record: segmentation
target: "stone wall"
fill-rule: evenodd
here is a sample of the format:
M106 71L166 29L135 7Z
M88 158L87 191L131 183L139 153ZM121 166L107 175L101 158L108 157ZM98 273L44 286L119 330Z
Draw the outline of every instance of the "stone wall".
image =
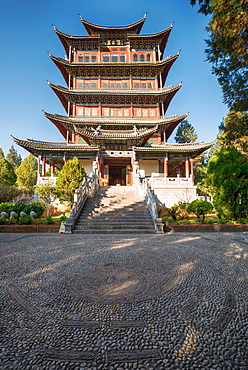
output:
M191 187L179 188L155 188L153 189L154 193L157 197L157 199L167 207L171 207L175 204L176 204L180 202L184 202L189 203L196 199L197 199L196 189L195 185Z

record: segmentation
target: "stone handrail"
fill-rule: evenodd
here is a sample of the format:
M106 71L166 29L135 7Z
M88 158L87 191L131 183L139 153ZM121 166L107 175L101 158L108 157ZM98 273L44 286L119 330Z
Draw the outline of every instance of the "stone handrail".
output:
M174 177L165 177L164 174L156 173L152 173L152 175L149 180L150 184L152 188L161 187L177 187L188 186L192 186L194 185L192 176L188 177L178 177L180 176Z
M157 233L164 233L164 225L161 218L159 218L157 211L156 203L154 200L153 194L148 182L148 179L144 178L141 178L138 174L137 178L138 176L136 183L138 185L138 189L139 193L143 195L145 198L149 212L152 218L154 225L156 234Z
M87 199L87 198L92 197L94 197L96 192L98 191L99 186L98 181L98 177L94 174L93 174L89 177L84 178L79 187L75 192L74 195L74 202L73 204L71 213L65 224L65 233L72 233L75 227L77 220L79 217Z

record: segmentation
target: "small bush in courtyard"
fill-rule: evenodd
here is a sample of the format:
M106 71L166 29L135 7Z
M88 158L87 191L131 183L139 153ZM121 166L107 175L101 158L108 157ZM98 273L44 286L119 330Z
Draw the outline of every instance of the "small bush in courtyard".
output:
M213 207L211 203L206 201L200 200L195 200L187 205L186 210L189 213L194 213L201 222L204 222L206 214L211 212L213 209Z
M1 225L5 223L5 219L4 218L0 216L0 225Z
M66 218L65 214L64 214L59 218L60 222L65 221L66 221L67 217Z
M18 223L21 224L30 224L32 223L32 219L30 215L27 215L23 217L20 217Z
M49 224L53 224L54 222L52 217L51 216L47 216L45 220L46 223Z
M168 208L166 206L165 210L167 214L171 216L173 220L177 220L177 218L179 214L180 210L179 211L179 206L178 204L174 204L172 207Z
M0 206L0 213L3 212L4 212L8 213L9 209L15 205L16 204L11 202L7 202L5 203L1 203Z

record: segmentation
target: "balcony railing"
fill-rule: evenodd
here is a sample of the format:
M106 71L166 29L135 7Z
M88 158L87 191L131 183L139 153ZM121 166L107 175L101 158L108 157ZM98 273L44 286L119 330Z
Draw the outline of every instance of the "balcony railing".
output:
M174 177L165 177L163 173L152 173L152 175L149 179L149 183L152 188L161 187L167 187L165 188L173 187L177 187L194 186L194 184L192 176L188 177L178 177L180 176Z

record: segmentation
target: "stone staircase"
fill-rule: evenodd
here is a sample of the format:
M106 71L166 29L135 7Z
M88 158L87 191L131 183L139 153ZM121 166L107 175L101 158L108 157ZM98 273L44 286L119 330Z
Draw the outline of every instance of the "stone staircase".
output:
M154 233L155 231L154 225L148 210L144 199L139 197L134 187L130 186L102 186L94 198L88 198L73 232L76 234L83 233Z

